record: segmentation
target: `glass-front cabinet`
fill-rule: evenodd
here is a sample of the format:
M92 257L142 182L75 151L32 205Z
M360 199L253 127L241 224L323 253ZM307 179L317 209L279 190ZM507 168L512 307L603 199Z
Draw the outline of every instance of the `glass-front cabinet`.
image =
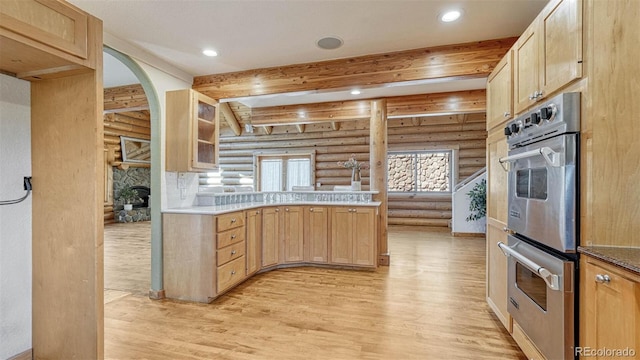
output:
M218 137L219 127L217 102L210 98L196 91L188 89L167 92L166 97L167 106L166 165L166 171L191 172L201 172L216 168L218 161Z

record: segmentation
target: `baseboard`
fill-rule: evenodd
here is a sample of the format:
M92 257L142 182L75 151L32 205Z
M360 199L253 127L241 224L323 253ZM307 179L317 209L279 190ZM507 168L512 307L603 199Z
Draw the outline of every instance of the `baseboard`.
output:
M456 232L452 232L452 235L455 237L485 237L486 234L484 233L474 233Z
M149 298L155 300L161 300L166 298L164 289L156 291L154 290L149 290Z
M30 349L11 357L7 359L10 360L32 360L33 358L33 353L32 349Z

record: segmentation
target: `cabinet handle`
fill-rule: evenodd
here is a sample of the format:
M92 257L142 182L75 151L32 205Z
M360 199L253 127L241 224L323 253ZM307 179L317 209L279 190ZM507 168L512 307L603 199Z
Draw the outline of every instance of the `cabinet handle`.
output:
M315 210L312 208L310 208L310 212L313 212Z
M236 254L236 250L232 250L231 253L231 255L235 255Z
M233 217L231 220L231 223L235 223L236 221L235 217L234 219Z
M233 269L231 272L231 275L235 275L236 273L235 269L234 271Z
M534 93L528 96L529 100L533 100L536 99L537 92L535 93Z
M605 275L599 274L598 273L595 277L595 281L598 283L609 283L611 279L608 275L604 274Z
M235 234L231 236L231 239L235 239L237 235L236 236Z
M503 116L506 118L510 117L511 116L510 112L504 112Z
M541 98L543 96L543 92L541 91L537 91L536 95L535 93L536 98Z

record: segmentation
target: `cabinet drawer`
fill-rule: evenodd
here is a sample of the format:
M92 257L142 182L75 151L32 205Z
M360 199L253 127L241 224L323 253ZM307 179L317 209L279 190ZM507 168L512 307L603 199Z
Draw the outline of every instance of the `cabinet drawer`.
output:
M217 217L217 231L219 232L238 227L244 226L245 221L244 220L244 216L243 212L235 212L233 213L225 214Z
M245 227L240 227L242 228L238 228L223 232L217 234L217 249L221 249L235 243L245 240Z
M217 265L220 266L245 254L245 249L246 245L245 241L242 241L231 245L217 250Z
M241 256L217 268L217 279L218 293L222 292L236 284L244 279L245 267L245 256Z

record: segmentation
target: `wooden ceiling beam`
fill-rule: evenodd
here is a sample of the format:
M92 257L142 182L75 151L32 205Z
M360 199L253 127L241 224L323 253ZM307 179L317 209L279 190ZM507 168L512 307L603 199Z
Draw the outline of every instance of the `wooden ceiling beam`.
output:
M366 119L370 118L370 100L353 100L347 101L266 107L252 109L250 119L252 125L259 126L293 125L331 122L333 127L335 122ZM387 118L411 117L481 112L486 110L486 93L484 89L476 90L393 97L387 98ZM339 125L334 130L339 129Z
M146 94L140 84L129 85L109 88L104 88L104 108L105 112L120 112L131 111L148 110L149 106Z
M242 131L240 124L237 119L233 111L228 103L219 103L220 110L225 120L233 132L236 136L240 136Z
M436 79L467 79L487 76L518 38L499 39L402 51L326 61L219 74L194 77L193 89L215 99L221 99L305 91L320 91L332 89L343 89L356 86L360 87L375 86L392 83Z

